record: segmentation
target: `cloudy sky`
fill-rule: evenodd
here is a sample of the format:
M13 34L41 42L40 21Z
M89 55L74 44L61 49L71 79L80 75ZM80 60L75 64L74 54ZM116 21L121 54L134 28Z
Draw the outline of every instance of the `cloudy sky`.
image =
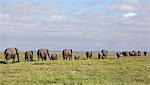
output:
M150 0L0 0L0 50L3 50L8 47L16 47L22 50L36 50L40 48L47 48L51 50L61 50L64 48L72 48L75 50L99 50L103 49L114 50L150 50Z

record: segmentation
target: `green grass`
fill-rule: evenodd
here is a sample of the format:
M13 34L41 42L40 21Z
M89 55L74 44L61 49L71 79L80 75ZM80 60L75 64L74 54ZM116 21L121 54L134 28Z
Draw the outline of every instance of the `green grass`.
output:
M85 53L77 53L74 55L80 55L82 60L78 60L64 61L62 59L61 53L57 53L59 54L59 60L53 61L48 60L45 62L39 61L29 62L25 62L24 59L23 52L21 52L21 62L12 64L10 59L9 64L0 64L0 85L102 85L150 85L150 56L130 57L123 57L119 59L117 59L115 55L111 53L106 60L100 60L96 59L98 54L94 54L94 56L92 60L86 60ZM4 53L0 52L0 61L4 60L3 54ZM34 60L37 60L36 55L35 53Z

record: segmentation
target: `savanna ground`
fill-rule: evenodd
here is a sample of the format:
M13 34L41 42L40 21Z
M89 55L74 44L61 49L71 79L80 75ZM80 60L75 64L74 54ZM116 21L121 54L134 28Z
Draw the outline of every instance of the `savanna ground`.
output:
M150 85L150 55L146 56L134 57L122 57L119 59L117 59L115 54L112 54L112 53L108 55L108 59L102 60L98 60L97 58L97 54L94 54L93 59L91 60L86 60L86 58L85 53L76 53L81 56L81 60L79 60L63 61L62 58L61 53L57 53L59 54L59 60L53 61L47 60L46 62L38 61L37 60L36 53L34 53L34 60L36 60L37 61L30 62L25 62L24 59L24 54L22 51L20 54L21 58L21 62L17 63L11 64L11 59L9 63L10 64L0 64L0 85L102 85L100 84L109 85ZM0 54L0 61L4 61L3 53L1 51Z

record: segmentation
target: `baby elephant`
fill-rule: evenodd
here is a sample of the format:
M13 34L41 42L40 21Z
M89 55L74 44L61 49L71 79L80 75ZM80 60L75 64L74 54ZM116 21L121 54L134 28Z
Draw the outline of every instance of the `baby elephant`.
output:
M51 55L49 58L51 60L58 60L58 57L56 53L52 54Z
M79 60L80 58L80 56L75 55L74 58L75 60Z
M33 61L33 51L26 51L25 54L25 61Z

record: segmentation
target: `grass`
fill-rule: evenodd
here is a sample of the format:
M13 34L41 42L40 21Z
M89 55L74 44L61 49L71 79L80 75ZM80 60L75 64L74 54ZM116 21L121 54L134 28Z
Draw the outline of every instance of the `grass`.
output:
M59 60L53 61L48 60L44 62L40 61L29 62L25 62L23 52L21 52L21 62L17 63L11 64L11 59L9 63L10 64L0 64L0 85L150 85L150 56L130 57L123 57L119 59L117 59L115 55L111 53L110 55L109 53L108 59L103 60L99 60L97 59L97 55L95 52L93 59L91 60L86 60L85 53L76 53L73 55L80 55L82 60L78 60L64 61L62 59L61 53L57 53L59 56ZM3 54L4 53L0 52L0 61L4 60ZM37 60L36 55L35 53L34 60Z

